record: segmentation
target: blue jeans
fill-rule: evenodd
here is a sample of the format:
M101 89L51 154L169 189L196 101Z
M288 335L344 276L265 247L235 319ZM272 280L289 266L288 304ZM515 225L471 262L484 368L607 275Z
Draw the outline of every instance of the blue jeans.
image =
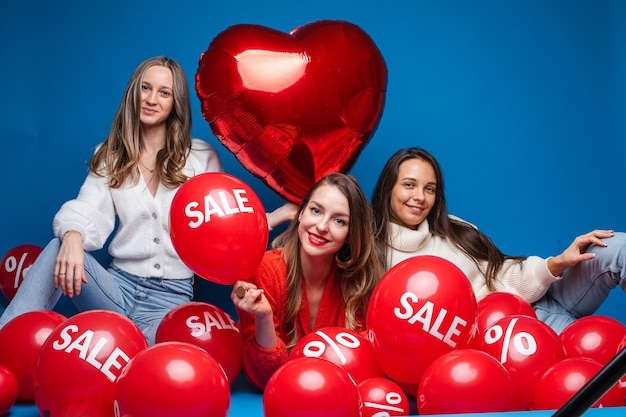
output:
M596 254L594 258L567 269L564 273L562 279L552 284L544 297L533 304L537 317L559 333L577 318L592 315L609 295L610 291L618 286L626 293L626 233L618 232L612 237L604 240L608 246L604 247L593 245L587 250Z
M85 253L84 266L87 283L82 285L80 295L72 297L72 302L79 311L101 309L113 311L128 317L140 328L150 345L154 344L157 329L162 319L170 310L179 305L191 301L193 294L193 278L179 279L146 278L133 275L113 267L105 268L89 253ZM33 264L14 297L0 318L0 329L13 318L30 311L53 309L62 295L61 290L54 287L53 272L61 241L55 237L44 249Z

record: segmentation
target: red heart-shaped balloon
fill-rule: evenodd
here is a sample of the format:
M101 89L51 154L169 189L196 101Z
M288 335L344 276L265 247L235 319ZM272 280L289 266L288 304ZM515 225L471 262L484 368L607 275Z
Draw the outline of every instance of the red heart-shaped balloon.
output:
M220 142L235 155L242 165L282 197L293 202L299 202L311 185L328 173L348 171L377 128L384 105L387 82L387 70L384 58L368 34L354 24L343 21L317 21L298 28L288 34L258 25L241 24L230 27L216 36L200 58L195 80L195 88L200 101L203 116Z

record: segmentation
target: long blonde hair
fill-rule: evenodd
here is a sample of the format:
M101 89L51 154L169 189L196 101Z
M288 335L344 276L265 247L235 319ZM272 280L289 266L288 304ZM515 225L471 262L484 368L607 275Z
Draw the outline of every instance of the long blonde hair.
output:
M90 169L99 176L110 176L109 187L119 188L128 181L135 183L139 180L137 169L144 144L141 135L139 116L140 112L142 78L146 70L155 65L165 66L173 72L173 95L174 105L166 123L166 145L158 153L155 169L164 185L173 188L185 182L189 178L182 172L191 148L191 109L187 79L182 67L175 60L162 56L146 59L135 69L126 89L122 100L115 114L108 136L96 151L89 164Z
M302 264L300 254L301 245L298 235L299 217L309 201L314 191L322 185L334 186L342 192L348 200L350 215L348 236L343 246L336 255L337 277L345 305L345 327L357 331L364 329L368 304L375 287L383 273L383 268L376 253L376 248L373 237L373 220L368 202L357 182L353 177L339 173L331 173L312 186L302 200L294 220L287 229L272 242L272 248L282 247L285 261L287 265L288 294L285 312L285 326L287 333L288 347L293 347L298 340L295 322L302 300L301 284L302 280Z

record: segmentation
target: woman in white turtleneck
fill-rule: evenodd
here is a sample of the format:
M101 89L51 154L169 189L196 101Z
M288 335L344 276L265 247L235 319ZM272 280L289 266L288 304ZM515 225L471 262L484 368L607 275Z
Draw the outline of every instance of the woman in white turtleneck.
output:
M502 291L517 294L533 305L538 318L548 324L558 333L577 318L593 314L615 286L626 287L626 234L605 230L596 230L577 237L569 247L559 255L545 259L535 256L522 257L504 255L490 239L473 225L447 213L442 172L436 158L421 148L408 148L397 151L386 163L375 187L371 202L374 213L376 239L380 247L382 259L388 269L408 258L419 255L434 255L447 259L456 265L467 275L478 300L491 292Z

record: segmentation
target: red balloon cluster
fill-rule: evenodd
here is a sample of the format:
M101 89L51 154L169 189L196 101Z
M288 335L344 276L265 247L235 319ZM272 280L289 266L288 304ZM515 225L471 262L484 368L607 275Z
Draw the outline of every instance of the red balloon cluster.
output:
M116 382L124 368L136 354L148 347L145 337L137 326L128 318L118 313L102 310L92 310L79 313L67 319L52 331L43 345L39 354L34 375L34 385L35 401L41 415L58 416L74 416L113 417L114 390ZM143 383L149 385L152 381L144 380Z
M290 353L289 359L304 357L315 357L328 360L338 365L346 370L357 384L368 378L381 377L385 375L376 360L369 340L357 332L341 327L327 327L308 334L299 340Z
M242 369L242 352L243 342L240 331L232 317L222 309L214 305L198 301L193 301L179 306L171 310L162 320L156 332L156 343L177 341L193 344L205 350L221 365L228 378L229 382L233 383Z
M0 264L0 290L7 300L12 300L30 268L43 249L36 245L28 244L24 244L11 248L4 256Z
M65 321L66 317L59 313L52 311L31 311L18 316L9 321L0 331L0 364L10 369L17 380L18 386L17 398L25 400L32 400L36 398L33 388L33 378L38 357L42 348L48 337L59 325Z
M263 416L268 417L288 417L310 415L316 415L328 417L360 417L360 394L357 386L347 372L341 367L330 361L318 358L300 357L289 361L284 364L275 372L266 385L263 395Z
M200 277L219 284L232 284L240 279L248 279L261 261L268 242L268 227L265 209L260 200L250 187L238 178L224 173L210 172L192 177L179 188L173 199L170 211L170 233L175 250L183 262Z
M367 33L351 22L326 20L309 23L288 34L259 25L241 24L230 27L217 35L200 58L194 86L201 103L201 112L216 136L227 149L232 152L243 166L286 200L299 202L311 185L329 173L348 171L372 136L382 115L387 84L387 68L381 53Z
M472 342L477 330L477 303L469 281L460 269L445 259L433 256L418 256L406 260L391 268L382 278L374 291L369 305L367 319L368 337L373 346L374 354L383 371L394 381L404 384L418 384L426 368L438 357L453 350L465 348Z
M226 417L230 406L230 390L227 378L219 364L204 350L194 345L181 342L164 342L150 347L138 353L122 371L115 385L115 416L134 417L148 416L153 417L205 417L209 416Z

